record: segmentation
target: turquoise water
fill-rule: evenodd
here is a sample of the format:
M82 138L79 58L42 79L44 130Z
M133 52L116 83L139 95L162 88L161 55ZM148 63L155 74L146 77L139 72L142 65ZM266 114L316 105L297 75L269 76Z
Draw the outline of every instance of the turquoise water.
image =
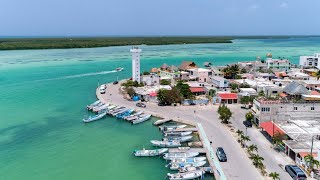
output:
M163 179L168 170L164 166L166 162L158 158L136 158L131 155L132 150L144 147L150 148L149 139L161 139L159 131L148 122L134 126L128 123L111 118L107 118L90 124L84 124L80 121L86 113L85 106L95 100L95 89L98 83L111 82L118 78L130 78L131 59L128 47L115 47L84 49L0 51L0 179L16 180L21 179L129 179L136 180ZM297 64L300 55L311 55L320 50L320 38L300 38L298 39L272 40L235 40L233 44L210 44L155 46L142 46L142 69L147 70L154 66L159 66L164 62L177 65L183 60L192 60L201 64L206 61L210 61L217 65L221 65L242 60L251 60L258 56L264 57L269 51L276 57L287 57ZM125 72L111 72L117 67L125 67Z

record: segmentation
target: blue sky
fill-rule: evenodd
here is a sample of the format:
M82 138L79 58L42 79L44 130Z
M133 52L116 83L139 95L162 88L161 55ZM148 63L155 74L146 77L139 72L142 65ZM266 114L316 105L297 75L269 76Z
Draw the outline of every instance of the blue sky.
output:
M319 35L320 23L318 9L320 6L320 0L0 0L0 36L103 36L128 35L126 36L138 35L142 36L159 35Z

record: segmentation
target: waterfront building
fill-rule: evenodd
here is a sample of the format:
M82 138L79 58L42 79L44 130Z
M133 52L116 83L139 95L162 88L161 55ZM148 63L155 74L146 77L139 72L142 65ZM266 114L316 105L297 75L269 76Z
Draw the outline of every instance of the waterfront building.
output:
M141 81L142 79L142 83L145 85L150 86L155 86L160 84L160 76L159 76L156 74L152 74L148 75L143 75Z
M289 60L287 59L278 59L268 58L267 57L266 62L268 69L272 70L273 71L287 71L291 69L291 64Z
M132 49L130 51L132 55L132 79L133 81L137 81L138 83L142 82L140 80L140 54L142 50L138 47L132 47Z
M194 62L190 61L183 61L178 68L179 70L184 71L190 69L198 68L198 67Z
M320 53L316 53L312 56L300 56L300 60L299 63L300 67L305 68L311 67L315 67L319 69L320 69L320 65L319 63L320 57Z
M217 97L219 97L221 101L221 103L229 104L233 104L238 102L238 95L236 93L226 92L218 92L217 95Z
M278 95L283 91L283 88L268 81L264 81L266 82L258 82L256 88L257 88L257 92L261 92L261 91L263 92L265 96L270 97Z
M194 79L199 82L203 83L204 82L209 82L210 80L211 75L212 77L212 71L208 69L200 68L196 68L192 69L188 69L185 71L189 73L189 77L190 79Z
M210 77L211 82L217 87L221 89L224 88L228 88L229 86L229 81L226 79L222 77L218 76L214 76Z

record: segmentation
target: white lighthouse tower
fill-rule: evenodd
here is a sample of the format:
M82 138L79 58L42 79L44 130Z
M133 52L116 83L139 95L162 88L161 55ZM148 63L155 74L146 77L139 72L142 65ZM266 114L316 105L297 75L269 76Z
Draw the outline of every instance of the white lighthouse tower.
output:
M137 47L132 47L132 49L130 51L132 55L132 80L134 81L138 81L136 82L140 83L140 54L142 50Z

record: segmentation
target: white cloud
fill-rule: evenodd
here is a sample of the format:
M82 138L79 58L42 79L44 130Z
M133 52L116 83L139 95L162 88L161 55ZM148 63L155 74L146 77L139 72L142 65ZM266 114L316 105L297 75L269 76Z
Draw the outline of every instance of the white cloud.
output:
M280 4L280 8L287 8L288 7L288 3L287 2L283 2Z

